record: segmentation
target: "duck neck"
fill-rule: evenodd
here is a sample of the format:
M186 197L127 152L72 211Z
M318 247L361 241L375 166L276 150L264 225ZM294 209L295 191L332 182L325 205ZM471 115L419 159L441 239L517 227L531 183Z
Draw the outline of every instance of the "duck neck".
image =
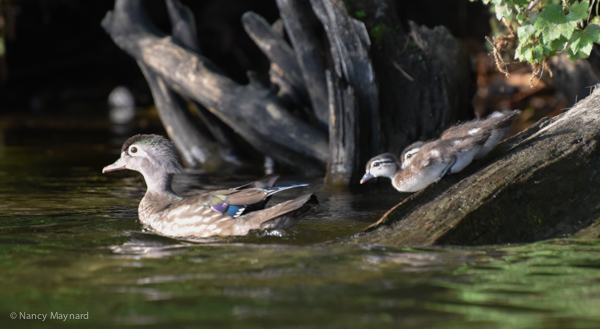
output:
M172 184L173 174L153 174L143 173L147 186L147 190L146 194L150 194L150 193L154 194L173 195L177 195L173 191L171 186Z

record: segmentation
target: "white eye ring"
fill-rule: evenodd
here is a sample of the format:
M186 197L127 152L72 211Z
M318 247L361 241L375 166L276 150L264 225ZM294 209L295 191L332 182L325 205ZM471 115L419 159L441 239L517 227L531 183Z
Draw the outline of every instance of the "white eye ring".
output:
M128 150L128 154L132 156L140 157L146 155L146 152L142 150L139 146L135 145L131 145Z

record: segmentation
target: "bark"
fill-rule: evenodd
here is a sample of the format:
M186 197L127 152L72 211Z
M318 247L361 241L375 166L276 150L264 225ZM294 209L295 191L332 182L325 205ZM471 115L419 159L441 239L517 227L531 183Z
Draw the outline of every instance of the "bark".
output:
M310 108L310 101L302 75L301 69L296 60L295 54L293 50L287 43L269 24L264 18L252 12L246 12L242 17L242 22L246 31L271 62L271 68L270 72L271 82L280 87L280 92L290 97L298 109L304 110ZM312 110L307 114L312 115Z
M331 157L328 167L326 181L330 186L341 189L353 184L352 180L360 179L352 174L361 166L359 159L355 155L357 152L356 148L361 144L356 133L359 131L358 108L359 106L355 97L354 89L345 83L331 72L327 70L327 90L329 95L330 123L330 151Z
M197 115L201 118L205 128L210 134L219 147L219 158L215 159L207 158L207 161L201 161L197 164L189 164L195 166L201 165L205 168L210 167L215 167L212 169L219 169L224 162L237 165L241 164L250 158L243 145L236 139L233 131L225 124L211 113L199 103L189 98L183 98L187 103L191 103ZM196 26L193 14L188 8L176 0L166 0L171 26L171 35L173 43L182 47L193 53L201 54L201 51L196 33ZM181 129L172 129L178 133L169 136L176 139L189 138L184 136L194 136L196 133L190 129L184 129L186 127L180 127ZM193 145L182 145L177 148L182 152L192 152L193 148L198 148L202 146L198 143ZM196 127L196 129L205 129L194 123L196 121L186 113L185 118L193 123L181 123L181 126L185 126ZM163 123L167 128L163 115L159 109ZM183 111L188 112L187 105Z
M330 51L333 61L333 67L331 77L328 82L328 95L330 111L329 129L330 139L330 160L326 180L331 185L340 186L357 185L362 173L363 165L379 148L380 136L379 95L375 76L369 53L370 41L365 25L361 22L349 16L342 0L310 0L311 4L315 14L323 26L330 45Z
M153 96L154 102L164 127L172 141L175 143L185 163L190 166L197 166L202 165L205 169L213 171L219 170L223 165L223 159L220 154L219 145L212 140L201 127L196 124L187 108L187 104L182 97L177 94L167 87L163 79L152 72L147 66L142 63L138 63L147 81Z
M478 245L508 243L522 243L573 235L580 237L597 237L600 232L600 145L600 92L595 92L565 113L550 119L544 119L520 134L503 142L485 158L472 164L459 174L445 177L440 182L410 196L385 214L380 221L366 229L367 233L349 242L361 244L426 245Z
M164 80L150 69L143 62L138 62L151 90L157 110L167 133L179 150L185 163L190 166L196 167L201 165L207 170L218 170L223 166L224 158L221 154L219 145L214 141L206 130L196 124L187 107L187 103L182 97L166 86ZM173 21L172 37L174 42L193 51L200 51L196 39L194 18L189 10L178 2L167 0L167 6L172 23Z
M277 0L277 4L279 9L282 20L293 47L298 64L301 69L303 79L308 93L310 97L312 108L321 128L327 130L329 127L329 107L326 80L326 68L324 55L325 53L317 37L316 32L320 27L316 26L317 20L312 10L308 1L292 0Z
M446 28L439 26L432 29L410 23L408 32L404 29L394 7L394 2L386 0L351 0L351 12L363 11L365 15L363 19L372 41L371 55L375 73L379 82L379 102L382 137L379 150L374 153L390 152L399 155L406 146L416 140L428 139L437 135L444 129L458 121L472 118L474 113L471 102L476 87L468 55L461 42L454 38Z

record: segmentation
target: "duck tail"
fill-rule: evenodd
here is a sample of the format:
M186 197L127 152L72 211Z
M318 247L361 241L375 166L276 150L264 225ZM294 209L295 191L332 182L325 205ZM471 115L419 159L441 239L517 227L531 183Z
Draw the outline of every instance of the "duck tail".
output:
M318 208L319 202L314 194L306 194L295 199L287 201L266 209L249 213L242 218L245 219L237 224L236 231L244 232L240 234L246 234L248 230L257 229L282 228L290 228L298 221L309 212Z
M290 183L280 184L276 186L270 187L266 189L268 191L267 196L271 196L276 193L293 188L300 187L304 187L310 185L306 183L300 183L294 182L296 183Z

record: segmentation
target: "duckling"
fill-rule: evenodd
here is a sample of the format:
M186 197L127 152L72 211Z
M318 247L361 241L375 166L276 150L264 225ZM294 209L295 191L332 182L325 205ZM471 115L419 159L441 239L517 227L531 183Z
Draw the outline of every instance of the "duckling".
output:
M126 169L141 172L146 182L147 190L139 205L138 212L140 220L144 226L164 235L173 237L202 238L217 235L245 235L251 230L259 230L273 228L289 228L307 213L318 207L318 202L314 194L307 194L265 209L266 204L273 194L287 189L307 185L305 184L290 184L273 186L279 175L269 175L257 181L233 189L213 191L197 196L184 198L174 193L171 187L173 175L182 172L182 167L174 145L170 140L158 135L137 135L128 139L122 146L120 158L114 163L103 168L103 173Z
M521 111L517 110L506 110L501 112L495 112L487 118L483 120L472 120L452 127L443 132L441 136L442 140L462 139L482 133L490 135L473 158L474 160L482 158L486 155L498 144L513 121L519 117ZM404 149L401 155L402 169L406 168L415 155L425 143L421 141L417 141Z
M411 155L406 163L400 164L396 157L389 153L382 154L373 158L367 163L365 175L361 178L361 184L374 177L387 177L392 180L392 184L399 192L416 192L437 181L447 174L457 173L467 166L488 138L488 134L481 133L467 138L450 140L437 140L426 143L419 144L418 147L413 148L414 152L405 152L404 156Z

